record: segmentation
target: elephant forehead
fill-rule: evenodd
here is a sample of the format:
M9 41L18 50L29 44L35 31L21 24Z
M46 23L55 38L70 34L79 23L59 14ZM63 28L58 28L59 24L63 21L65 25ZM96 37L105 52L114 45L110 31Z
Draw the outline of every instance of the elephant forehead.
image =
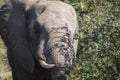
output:
M74 16L71 11L73 9L70 9L70 6L61 2L57 1L58 2L54 1L48 1L46 2L38 2L40 3L36 4L35 9L36 13L39 18L40 23L43 24L50 22L51 23L52 22L56 22L54 21L58 22L62 22L60 23L65 22L69 21L70 23L70 24L76 21L74 21Z
M75 24L70 21L69 21L66 19L61 19L53 18L55 19L50 19L46 18L48 19L42 18L39 17L37 21L38 21L41 26L42 24L42 27L44 27L48 33L53 32L65 32L67 30L71 31L72 34L74 32L76 27L75 28ZM73 26L73 24L74 24L74 25Z
M62 15L61 11L60 13L56 13L51 11L47 11L41 14L41 15L37 17L37 19L40 23L45 25L49 25L53 26L55 24L67 23L68 22L67 18L68 20L68 16L64 15ZM70 20L69 19L69 21L70 21Z
M48 32L51 36L52 34L55 35L61 36L59 35L63 36L67 34L68 34L72 36L72 35L74 31L74 30L71 26L63 25L56 25L58 26L54 26L50 28L49 28Z

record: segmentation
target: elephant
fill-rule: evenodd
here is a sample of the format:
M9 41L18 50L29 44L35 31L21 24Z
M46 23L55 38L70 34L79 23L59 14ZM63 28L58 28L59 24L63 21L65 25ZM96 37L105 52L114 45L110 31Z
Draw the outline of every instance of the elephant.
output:
M7 54L9 62L12 72L13 80L66 80L65 74L70 73L69 68L72 64L72 60L76 57L78 40L77 35L78 37L78 25L76 13L72 6L68 4L58 1L31 0L31 4L29 0L16 0L17 1L22 1L20 2L15 2L15 0L12 0L11 0L12 6L9 13L8 20L5 21L6 24L7 22L6 29L7 32L5 40L7 40Z

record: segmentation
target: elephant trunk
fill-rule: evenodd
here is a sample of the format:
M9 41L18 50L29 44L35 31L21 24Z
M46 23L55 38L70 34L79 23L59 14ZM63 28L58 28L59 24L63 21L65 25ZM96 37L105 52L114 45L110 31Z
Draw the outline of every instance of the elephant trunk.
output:
M48 47L46 53L45 51L47 62L50 63L55 63L56 65L56 67L62 67L71 66L72 64L72 59L74 58L75 54L74 55L73 40L73 33L71 29L69 29L67 25L64 25L67 27L64 27L64 26L59 28L53 29L49 32L49 38L47 44Z
M55 68L50 71L51 75L51 80L66 80L66 76L65 75L67 71L66 72L65 67L57 67L59 68Z
M66 78L65 74L69 74L70 72L69 68L72 64L72 61L75 55L74 49L73 46L74 45L73 42L73 37L72 30L68 29L68 27L62 27L56 30L52 30L54 31L52 32L53 31L49 32L49 39L47 43L47 47L48 46L46 53L45 51L46 57L46 61L49 63L55 63L55 68L54 68L50 70L51 77L52 79L50 80L66 80Z
M40 65L44 68L48 68L59 67L64 67L72 65L73 52L72 49L73 51L72 46L71 48L69 41L68 43L61 41L61 38L51 38L53 39L49 39L46 45L46 41L45 40L41 40L40 43L40 45L38 51L38 56L40 57L39 60Z

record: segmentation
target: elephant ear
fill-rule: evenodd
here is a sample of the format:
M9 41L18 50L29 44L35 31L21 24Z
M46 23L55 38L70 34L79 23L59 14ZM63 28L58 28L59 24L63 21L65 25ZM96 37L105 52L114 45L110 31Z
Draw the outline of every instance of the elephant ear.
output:
M7 32L6 27L6 23L7 23L10 12L11 8L9 5L6 4L4 5L0 8L0 33L1 37L5 44L7 43L6 38L7 34L6 36Z
M18 68L16 69L20 68L20 69L22 68L29 72L33 72L34 70L34 61L31 51L29 41L27 35L26 27L27 27L26 19L25 15L25 11L17 9L12 8L14 9L11 12L10 16L8 20L7 28L8 32L8 37L7 37L9 45L8 46L8 52L9 50L8 58L12 68L15 69L13 68Z

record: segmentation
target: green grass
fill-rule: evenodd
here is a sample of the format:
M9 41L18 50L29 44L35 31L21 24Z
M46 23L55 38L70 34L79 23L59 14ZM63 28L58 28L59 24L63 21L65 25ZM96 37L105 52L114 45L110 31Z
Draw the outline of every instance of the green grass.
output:
M3 3L4 3L3 0L0 0L0 8Z

